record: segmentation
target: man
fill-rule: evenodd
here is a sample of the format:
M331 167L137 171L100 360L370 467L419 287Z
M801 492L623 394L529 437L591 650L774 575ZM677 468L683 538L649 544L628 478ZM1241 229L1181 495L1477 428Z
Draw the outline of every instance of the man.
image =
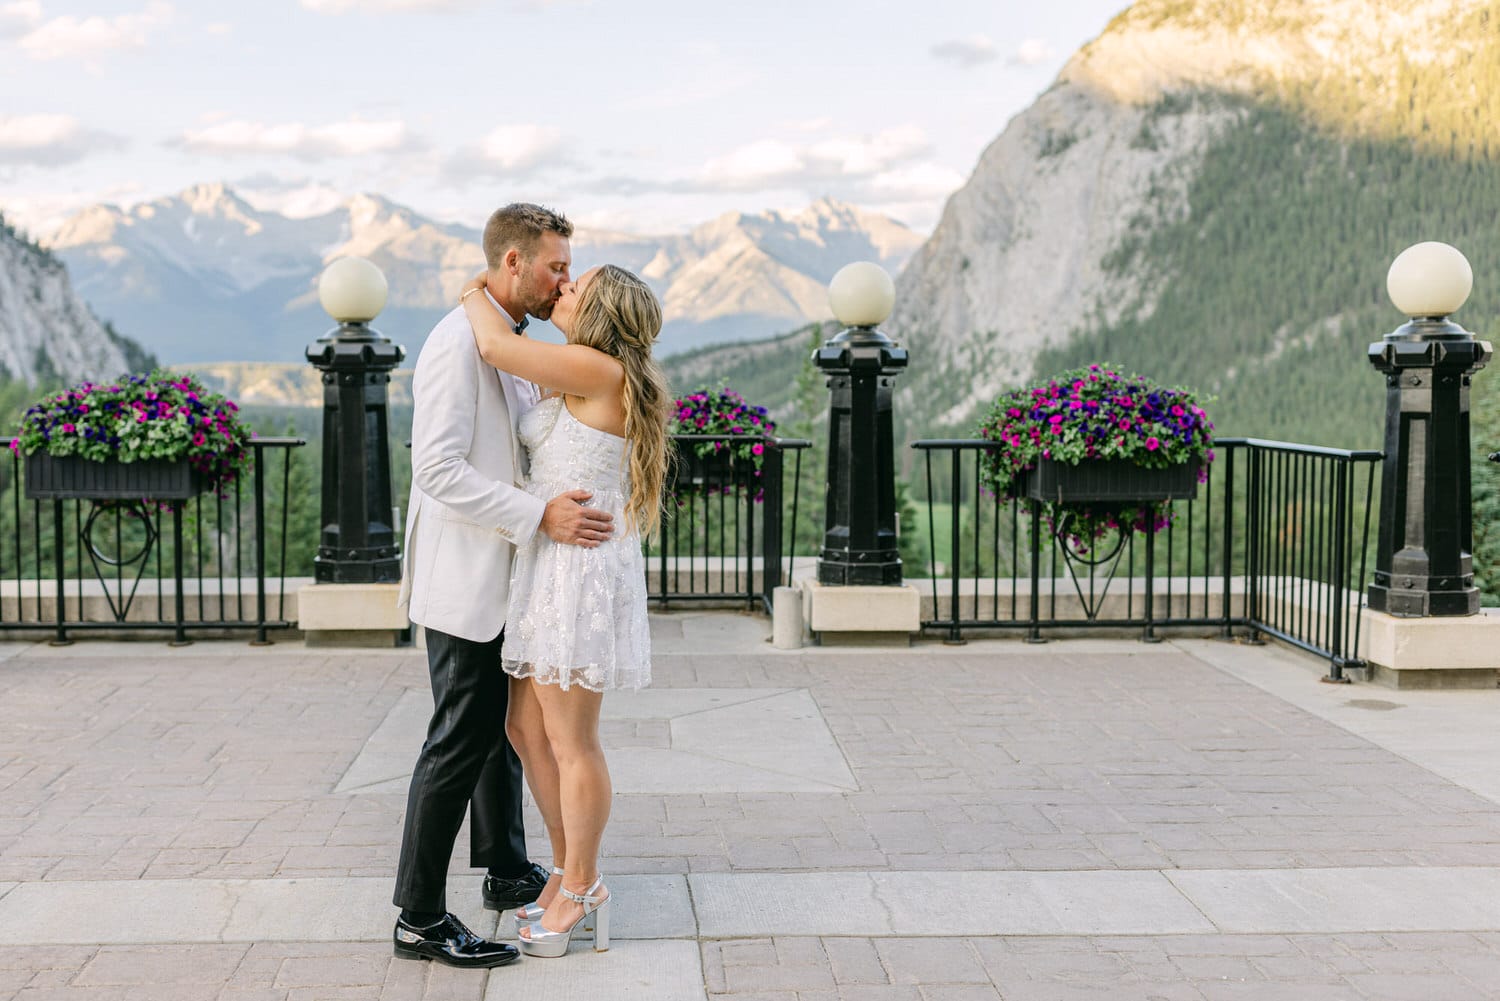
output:
M517 949L476 936L448 911L445 894L448 863L467 807L471 816L471 865L488 870L481 890L485 908L505 910L536 900L548 874L527 859L522 818L521 763L503 733L509 682L500 665L512 555L539 530L558 543L593 545L613 529L609 513L581 506L592 495L575 490L544 502L520 489L525 461L514 432L519 415L537 400L535 386L489 367L482 361L462 307L440 320L421 350L414 374L413 468L400 603L425 632L434 710L410 786L393 902L402 909L393 931L395 955L468 967L495 967L516 960ZM571 225L562 215L536 205L514 203L494 212L483 231L489 294L520 334L528 316L547 319L569 278Z

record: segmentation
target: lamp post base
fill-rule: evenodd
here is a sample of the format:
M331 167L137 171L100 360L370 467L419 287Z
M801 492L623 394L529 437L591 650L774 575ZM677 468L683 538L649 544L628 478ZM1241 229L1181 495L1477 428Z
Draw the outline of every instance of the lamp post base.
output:
M879 561L855 562L830 558L826 555L819 560L817 571L818 584L829 585L900 585L903 581L901 560L897 557L884 559Z
M1448 616L1469 616L1480 612L1480 594L1478 589L1471 586L1453 590L1439 591L1386 586L1380 583L1369 585L1367 596L1370 610L1401 617Z

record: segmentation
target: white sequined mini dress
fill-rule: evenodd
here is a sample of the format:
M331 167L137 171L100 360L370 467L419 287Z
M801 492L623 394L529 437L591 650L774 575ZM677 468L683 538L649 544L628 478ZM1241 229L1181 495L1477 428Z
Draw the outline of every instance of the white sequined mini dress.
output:
M568 688L575 684L596 692L615 689L638 689L650 683L650 648L647 618L646 567L639 534L626 526L625 506L628 495L627 440L580 423L568 410L561 396L543 400L520 417L517 434L531 457L527 492L546 501L575 488L593 491L587 506L607 510L614 518L615 535L595 548L556 544L538 529L530 542L517 550L513 566L502 659L506 673Z

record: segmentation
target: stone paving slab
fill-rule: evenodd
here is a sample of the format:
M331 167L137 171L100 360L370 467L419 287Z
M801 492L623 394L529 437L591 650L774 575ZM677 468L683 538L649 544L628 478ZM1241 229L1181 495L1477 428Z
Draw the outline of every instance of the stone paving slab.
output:
M512 1001L516 999L566 999L572 1001L702 1001L706 998L699 946L693 941L622 941L603 953L595 953L586 945L574 943L568 955L559 961L523 958L517 966L493 973L484 996L485 1001Z
M839 935L862 936L1146 934L1168 934L1215 930L1214 925L1159 872L1031 872L761 874L708 874L689 876L702 936L712 938Z
M858 787L811 694L804 690L772 689L660 689L620 694L604 702L603 725L614 737L610 757L612 785L617 794L672 793L686 788L715 793L796 792L843 792ZM409 690L395 703L333 790L347 794L406 793L414 761L413 747L419 746L431 713L431 696L425 691ZM626 722L637 725L660 724L660 746L623 746L619 738Z
M1308 869L1268 871L1181 870L1165 874L1222 932L1318 932L1463 930L1500 931L1500 868Z
M1493 935L1370 935L1334 936L1198 935L1194 936L1017 938L942 938L921 940L851 937L813 939L774 937L703 943L703 967L710 1001L826 1001L863 999L921 1001L1486 1001L1500 997L1500 964Z
M46 881L27 884L0 902L0 943L49 945L146 944L275 941L331 942L344 941L388 941L392 930L391 880L387 878L315 879L91 881ZM620 939L696 937L697 926L685 881L680 876L619 875L610 877L612 891L618 895L612 934ZM473 880L454 876L449 883L450 906L468 926L481 933L514 939L514 921L508 914L501 918L479 906Z

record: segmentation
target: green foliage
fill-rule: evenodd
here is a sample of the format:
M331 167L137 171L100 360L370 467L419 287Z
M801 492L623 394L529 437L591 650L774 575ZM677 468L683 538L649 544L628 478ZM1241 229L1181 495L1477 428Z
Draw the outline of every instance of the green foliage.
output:
M1481 589L1483 605L1500 605L1500 463L1487 461L1487 454L1500 451L1500 371L1482 371L1474 378L1471 393L1471 428L1473 559L1476 583Z
M1109 357L1170 382L1196 385L1219 398L1214 412L1219 433L1306 441L1341 447L1379 446L1384 385L1364 360L1366 346L1400 323L1385 295L1383 278L1391 260L1409 244L1437 237L1458 246L1475 262L1500 260L1500 232L1486 222L1500 199L1500 165L1490 159L1457 160L1424 152L1409 142L1342 138L1314 130L1304 116L1282 106L1241 102L1239 121L1208 150L1189 190L1190 213L1178 221L1149 216L1135 221L1138 235L1104 262L1111 271L1144 291L1112 320L1104 318L1037 356L1035 372L1049 372ZM1500 315L1500 284L1480 282L1458 319L1482 331Z
M744 471L753 471L753 477L760 477L766 445L762 438L774 434L775 424L768 416L767 408L749 403L741 394L724 384L717 387L701 386L674 399L670 433L680 435L723 436L720 440L698 442L688 446L696 457L703 460L722 459L726 476L731 460ZM684 485L679 479L678 494ZM758 500L761 494L757 487L755 494Z
M24 412L19 435L11 446L26 455L41 451L57 457L78 456L95 461L117 460L121 462L186 459L216 487L229 483L248 468L250 430L238 417L236 404L204 388L193 377L156 369L147 375L130 375L108 384L85 383L45 395Z
M1151 469L1190 464L1200 466L1211 459L1212 425L1191 390L1158 386L1141 376L1122 373L1110 362L1062 372L1042 383L1002 395L976 429L980 437L1009 446L985 452L981 460L986 487L1000 495L1011 493L1016 478L1045 458L1074 465L1086 460L1121 460Z

